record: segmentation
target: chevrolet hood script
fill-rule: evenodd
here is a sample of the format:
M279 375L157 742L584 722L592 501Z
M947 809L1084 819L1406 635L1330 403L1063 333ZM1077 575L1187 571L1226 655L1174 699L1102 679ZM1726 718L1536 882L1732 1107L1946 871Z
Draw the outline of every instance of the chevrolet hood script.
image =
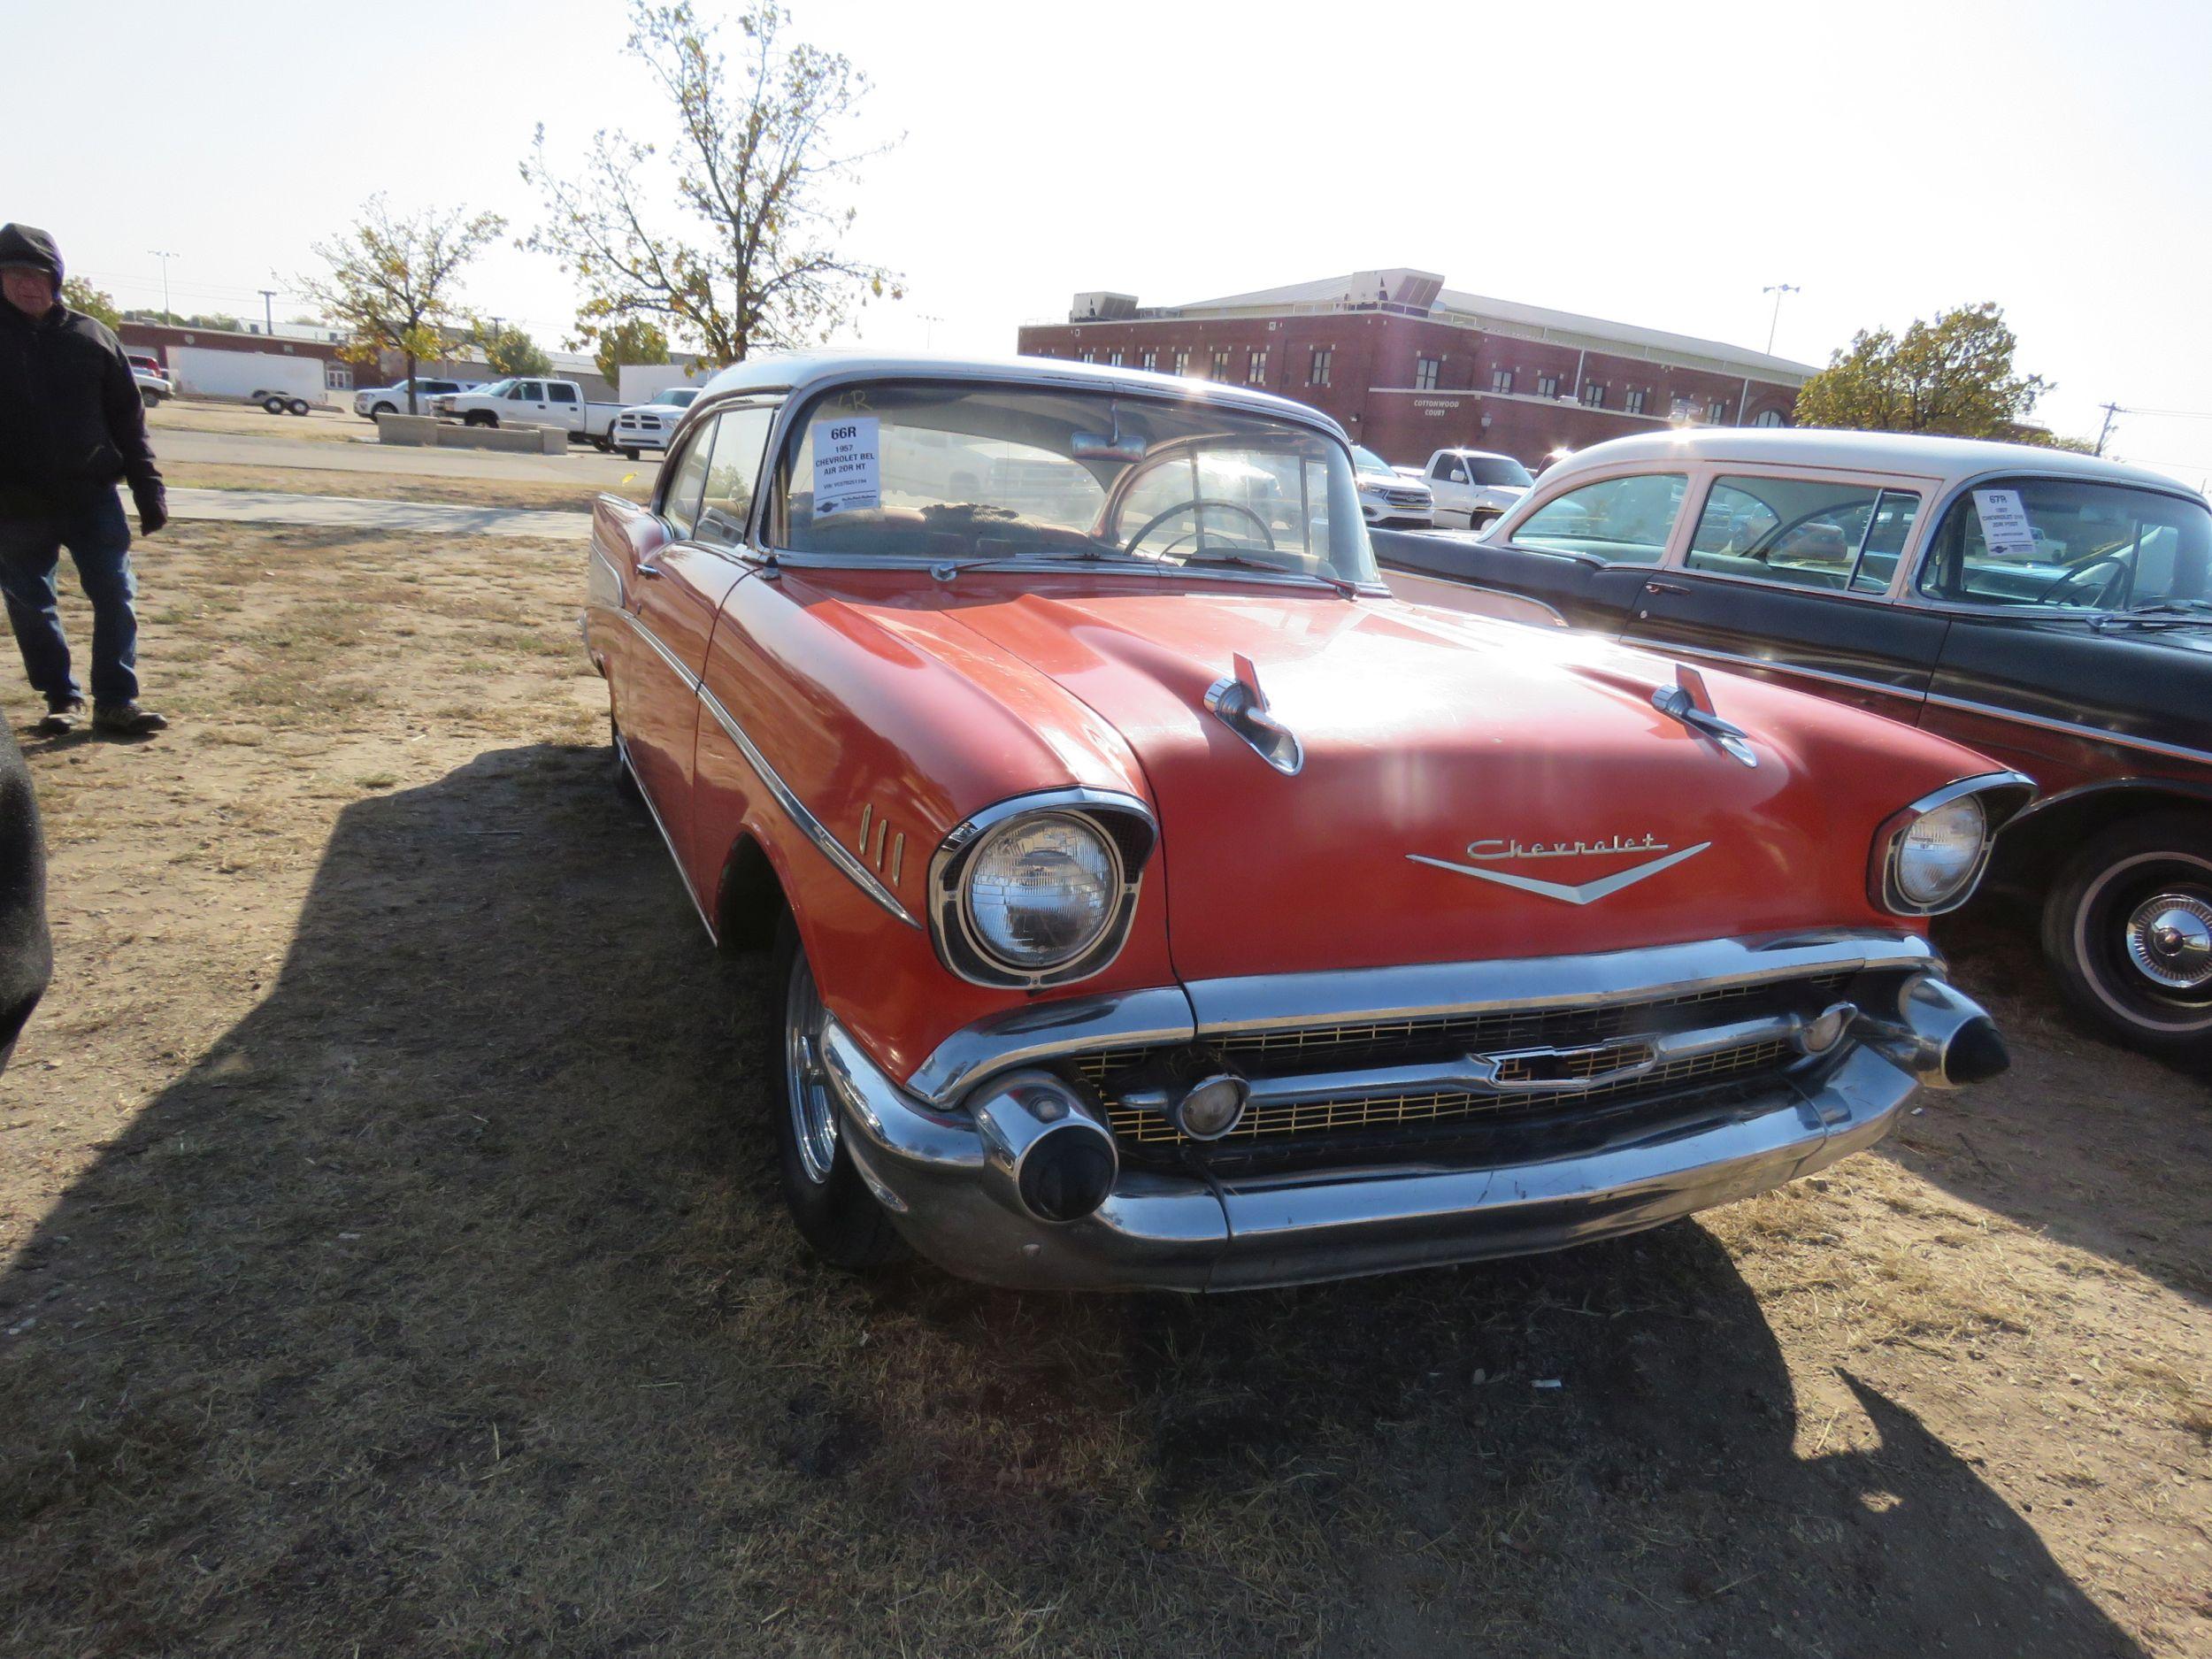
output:
M1601 841L1523 843L1517 840L1486 839L1470 842L1465 855L1477 863L1463 864L1417 854L1406 855L1412 861L1576 905L1586 905L1617 893L1705 851L1712 844L1707 841L1677 850L1647 834L1639 841L1616 835ZM1647 852L1659 856L1579 885L1542 879L1511 871L1486 866L1497 863L1597 856Z

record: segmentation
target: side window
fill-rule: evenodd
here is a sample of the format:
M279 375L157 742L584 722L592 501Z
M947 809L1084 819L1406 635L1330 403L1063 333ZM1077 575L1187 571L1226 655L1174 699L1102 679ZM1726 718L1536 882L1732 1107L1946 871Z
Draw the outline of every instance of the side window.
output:
M1701 512L1686 563L1689 569L1818 588L1876 593L1886 591L1919 507L1917 494L1818 479L1738 476L1717 479Z
M672 468L664 469L668 479L658 511L674 526L679 536L690 537L697 523L703 486L708 468L710 453L719 420L701 425L692 434L680 459Z
M1592 555L1609 563L1656 564L1663 557L1686 490L1686 474L1658 473L1615 477L1571 490L1540 507L1511 534L1514 544Z
M558 383L549 383L548 391L549 401L557 403L575 404L580 401L576 388L572 385Z
M705 469L703 493L695 533L699 541L735 547L744 541L764 452L775 411L772 407L753 407L727 411L716 419L711 457ZM694 446L695 452L704 452L703 443Z
M2212 610L2212 519L2198 502L2130 486L2071 479L2006 478L1976 485L1952 503L1933 536L1917 578L1920 592L1952 603L2120 611L2147 606Z
M1434 459L1430 469L1430 476L1440 480L1448 479L1453 464L1452 458L1448 456L1440 456Z

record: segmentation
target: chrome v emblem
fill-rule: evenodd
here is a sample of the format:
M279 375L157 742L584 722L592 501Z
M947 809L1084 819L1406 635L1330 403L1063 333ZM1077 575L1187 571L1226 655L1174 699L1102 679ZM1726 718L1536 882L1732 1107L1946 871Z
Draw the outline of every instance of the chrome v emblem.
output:
M1709 849L1710 841L1698 843L1653 860L1578 886L1547 881L1500 870L1478 867L1416 854L1406 855L1409 860L1577 905L1586 905L1620 891L1686 860Z

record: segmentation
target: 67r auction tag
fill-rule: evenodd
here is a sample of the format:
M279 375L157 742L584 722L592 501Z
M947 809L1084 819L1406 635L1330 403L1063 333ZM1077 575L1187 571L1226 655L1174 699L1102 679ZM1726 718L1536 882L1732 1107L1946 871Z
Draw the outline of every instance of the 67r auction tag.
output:
M817 420L811 429L814 461L813 513L818 518L843 512L879 508L881 503L879 448L879 421L875 416L850 416Z

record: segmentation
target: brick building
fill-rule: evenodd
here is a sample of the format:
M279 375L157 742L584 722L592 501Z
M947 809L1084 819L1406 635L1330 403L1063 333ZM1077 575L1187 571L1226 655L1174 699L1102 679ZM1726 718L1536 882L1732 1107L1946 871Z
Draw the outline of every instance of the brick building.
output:
M1022 326L1017 349L1025 355L1080 359L1255 385L1322 408L1361 442L1398 465L1422 463L1435 448L1463 446L1504 451L1536 467L1553 451L1676 424L1786 426L1809 366L1734 346L1447 289L1441 276L1396 267L1171 307L1141 307L1131 296L1098 292L1078 295L1067 323Z

